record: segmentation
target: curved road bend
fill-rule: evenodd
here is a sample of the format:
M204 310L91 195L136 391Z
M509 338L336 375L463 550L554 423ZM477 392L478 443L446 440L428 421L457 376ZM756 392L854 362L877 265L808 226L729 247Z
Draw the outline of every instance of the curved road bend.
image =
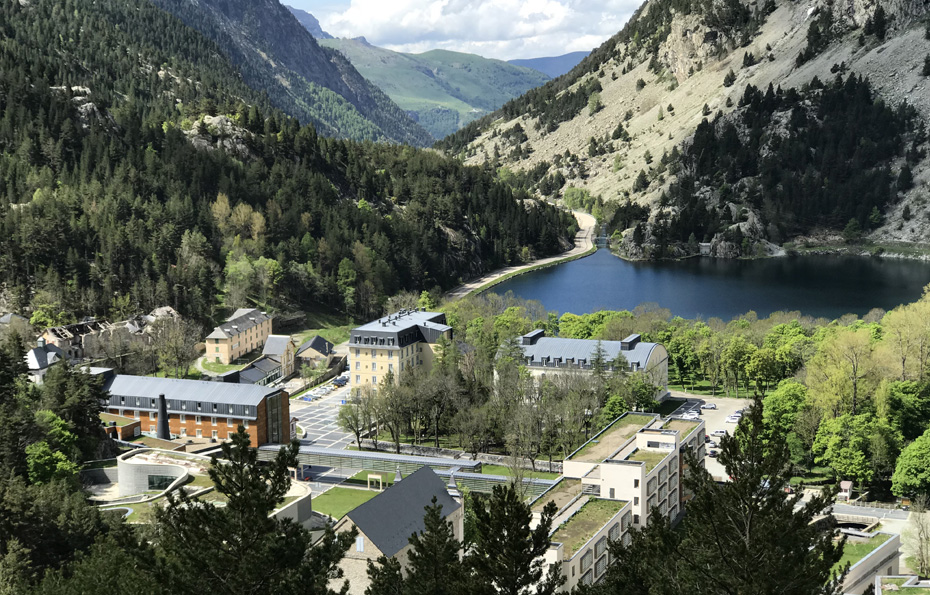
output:
M575 246L570 251L551 257L535 260L522 265L503 268L497 270L479 278L459 286L448 292L445 297L449 300L455 300L460 299L479 287L512 273L538 266L557 262L583 253L593 248L593 240L596 221L592 215L578 211L573 211L580 228L575 238Z

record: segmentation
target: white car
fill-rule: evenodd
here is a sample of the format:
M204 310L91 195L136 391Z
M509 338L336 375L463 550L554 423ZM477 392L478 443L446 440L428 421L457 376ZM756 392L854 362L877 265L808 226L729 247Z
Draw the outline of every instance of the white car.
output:
M682 419L689 420L698 420L700 416L696 413L692 412L687 412L689 413L685 413L680 416Z
M714 403L703 403L700 408L706 410L716 410L718 406Z
M728 434L727 430L719 429L721 430L716 430L711 433L711 436L720 437L725 436L729 435Z
M737 423L741 420L741 416L737 415L729 415L725 420L726 423Z

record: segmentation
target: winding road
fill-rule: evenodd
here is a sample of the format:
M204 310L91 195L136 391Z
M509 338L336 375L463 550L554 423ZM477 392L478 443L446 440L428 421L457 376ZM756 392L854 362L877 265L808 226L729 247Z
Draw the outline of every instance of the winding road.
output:
M594 232L596 221L592 215L578 211L572 211L578 222L580 228L575 238L575 246L570 251L551 257L535 260L525 264L499 269L455 288L446 294L446 299L452 301L460 299L476 289L488 283L498 280L507 275L542 265L552 264L585 253L593 247Z

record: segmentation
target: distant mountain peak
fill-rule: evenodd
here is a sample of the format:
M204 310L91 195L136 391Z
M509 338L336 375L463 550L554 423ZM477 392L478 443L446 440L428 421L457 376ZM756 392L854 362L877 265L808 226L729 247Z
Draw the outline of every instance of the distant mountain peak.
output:
M352 38L352 40L361 44L369 47L373 47L364 36L360 36Z
M514 65L533 69L543 73L552 78L556 78L568 72L590 53L590 51L579 51L569 53L559 56L509 60L508 62Z
M323 30L317 18L305 11L288 5L284 5L295 17L301 25L309 31L314 38L321 39L333 39L333 36Z

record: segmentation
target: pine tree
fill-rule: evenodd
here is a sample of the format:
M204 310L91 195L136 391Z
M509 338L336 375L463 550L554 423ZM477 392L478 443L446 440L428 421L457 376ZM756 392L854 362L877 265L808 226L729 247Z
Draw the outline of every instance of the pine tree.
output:
M552 595L565 580L558 565L552 566L544 577L541 557L549 547L549 534L553 519L557 511L554 502L548 503L543 510L540 521L535 529L530 529L532 514L530 507L520 499L514 486L494 486L492 495L485 506L477 506L475 510L477 533L475 544L467 559L470 566L475 572L472 593L508 595Z
M282 448L273 461L266 465L258 465L256 449L250 448L249 434L241 427L221 448L225 461L214 459L209 473L217 491L227 497L227 505L220 509L209 502L190 498L184 493L169 496L167 508L156 510L155 540L163 552L171 575L183 592L244 593L329 593L327 583L343 575L337 565L355 538L355 531L336 534L329 529L319 543L313 547L311 533L289 520L280 520L269 516L282 500L290 485L289 467L296 466L297 442Z

